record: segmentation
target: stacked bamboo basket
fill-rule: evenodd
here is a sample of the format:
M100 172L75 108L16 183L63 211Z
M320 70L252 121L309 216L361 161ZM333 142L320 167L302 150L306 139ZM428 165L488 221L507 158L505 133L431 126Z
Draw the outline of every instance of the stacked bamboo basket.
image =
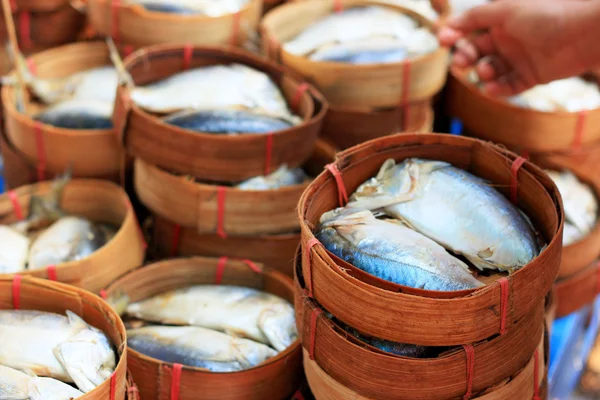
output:
M370 4L386 7L411 16L424 26L434 30L433 22L409 9L383 2L359 0L306 0L286 3L267 13L261 23L262 46L264 54L301 75L321 91L331 106L324 123L323 137L339 148L346 148L370 139L402 131L415 132L431 132L433 122L432 99L445 85L449 50L440 48L432 53L402 62L362 66L330 62L317 62L286 52L282 44L296 36L316 20L341 10Z
M575 174L580 181L588 185L596 195L596 199L600 199L600 109L578 112L546 112L522 108L498 98L494 98L484 94L467 79L468 70L452 68L447 97L449 113L461 119L468 135L502 144L545 169L557 171L567 170ZM556 284L557 304L556 317L564 316L591 304L600 292L599 278L600 274L600 224L597 222L593 230L584 238L564 247L561 266Z
M296 305L297 321L305 354L305 369L310 386L317 399L456 399L460 398L509 399L545 398L548 349L545 340L544 318L545 296L550 292L560 265L563 222L562 205L556 186L541 169L526 161L515 174L511 166L519 157L491 144L473 139L441 135L417 134L400 134L367 142L338 154L334 167L318 176L303 194L298 209L302 230L302 251L296 256ZM481 289L457 292L436 292L413 289L368 278L355 267L333 256L316 240L313 231L323 213L341 205L343 192L350 194L361 183L375 174L386 159L393 158L398 161L408 157L418 157L448 161L490 181L507 196L513 180L516 184L518 205L530 218L548 245L535 259L508 277L492 276L487 285ZM414 359L385 353L350 336L327 313L363 334L400 343L428 346L449 346L450 350L436 358Z

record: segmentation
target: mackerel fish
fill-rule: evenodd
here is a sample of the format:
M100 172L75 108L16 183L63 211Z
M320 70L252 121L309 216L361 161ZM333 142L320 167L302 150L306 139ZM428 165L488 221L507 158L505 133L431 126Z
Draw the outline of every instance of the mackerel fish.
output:
M238 12L244 6L250 1L248 0L125 0L124 3L130 5L134 5L138 4L150 11L188 15L203 15L211 17L217 17Z
M66 316L45 312L25 310L0 310L0 358L2 365L19 370L30 371L38 376L54 378L66 382L74 382L82 392L87 393L102 383L112 375L116 365L116 356L107 337L99 330L89 325L82 319L71 311L67 311Z
M536 233L528 218L487 182L446 162L410 158L397 165L391 158L383 164L377 176L363 183L352 196L348 207L372 210L380 210L433 240L455 253L462 255L480 270L488 269L512 272L518 270L538 255L540 250Z
M173 114L163 119L164 123L199 132L227 134L263 134L291 128L293 124L284 119L259 113L242 110L192 110Z
M266 176L260 176L249 179L237 185L236 187L241 190L273 190L288 186L301 184L306 181L308 177L301 168L289 169L286 164L281 166L281 167L272 173Z
M478 288L485 285L473 277L466 264L446 252L444 248L425 236L399 223L378 219L369 211L341 208L323 215L316 236L323 245L333 254L360 269L379 278L398 284L420 289L438 291L454 291Z
M200 327L178 326L147 326L142 328L127 330L128 345L133 349L143 354L163 361L207 369L213 372L230 372L239 371L253 367L276 355L278 353L266 345L246 339L234 337L213 330Z
M297 339L294 310L290 303L272 294L245 287L221 285L198 285L182 289L170 291L127 306L125 311L127 315L148 321L172 325L191 325L220 331L236 337L246 338L268 345L281 352Z
M67 384L55 379L32 376L18 370L0 365L0 399L5 400L69 400L77 398L84 395L84 393Z

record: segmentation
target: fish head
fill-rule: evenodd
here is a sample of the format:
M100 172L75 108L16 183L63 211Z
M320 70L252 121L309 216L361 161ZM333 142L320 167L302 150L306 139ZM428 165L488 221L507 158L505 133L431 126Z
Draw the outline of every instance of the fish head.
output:
M343 207L329 211L323 214L320 219L320 226L321 228L342 226L349 225L365 224L375 219L375 218L372 212L361 208Z
M292 306L288 304L277 303L279 304L274 304L263 311L259 318L258 324L262 332L268 340L269 344L278 351L283 351L293 343L298 337L297 327L296 327L294 310Z

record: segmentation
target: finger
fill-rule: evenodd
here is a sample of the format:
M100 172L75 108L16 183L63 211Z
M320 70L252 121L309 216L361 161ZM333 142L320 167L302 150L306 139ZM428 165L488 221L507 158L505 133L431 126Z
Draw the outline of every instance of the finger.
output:
M438 33L438 38L441 45L446 47L450 47L454 46L457 41L463 36L461 32L451 28L445 27L441 27Z
M497 1L484 5L473 8L456 17L449 19L447 25L451 28L467 33L482 29L484 30L496 26L501 25L506 19L515 7L519 7L519 4L512 1L507 0L505 1Z
M455 53L452 58L452 66L461 68L465 68L471 65L473 65L472 64L466 56L462 53Z
M530 88L514 71L512 71L505 76L500 77L493 81L485 83L483 86L483 91L488 94L494 96L512 96L522 92Z
M481 81L486 82L491 81L497 78L508 74L511 68L507 62L503 59L497 55L489 55L479 60L476 66L476 71Z
M463 59L467 60L468 65L473 65L479 58L479 53L477 49L474 44L470 41L464 38L456 41L456 48L455 53L456 55L460 54Z
M470 39L477 50L480 56L485 56L497 53L496 46L494 42L490 33L487 32L474 36Z

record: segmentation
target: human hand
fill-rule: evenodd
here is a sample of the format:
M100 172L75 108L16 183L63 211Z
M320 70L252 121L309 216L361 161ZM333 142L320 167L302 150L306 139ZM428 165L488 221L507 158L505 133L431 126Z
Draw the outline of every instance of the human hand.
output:
M489 4L474 8L457 17L450 19L447 25L439 30L439 41L446 46L456 46L453 62L453 66L462 67L474 66L483 84L483 90L492 95L512 95L528 89L538 84L581 74L599 65L600 55L597 49L598 25L593 20L599 16L600 2L587 0L499 0Z

